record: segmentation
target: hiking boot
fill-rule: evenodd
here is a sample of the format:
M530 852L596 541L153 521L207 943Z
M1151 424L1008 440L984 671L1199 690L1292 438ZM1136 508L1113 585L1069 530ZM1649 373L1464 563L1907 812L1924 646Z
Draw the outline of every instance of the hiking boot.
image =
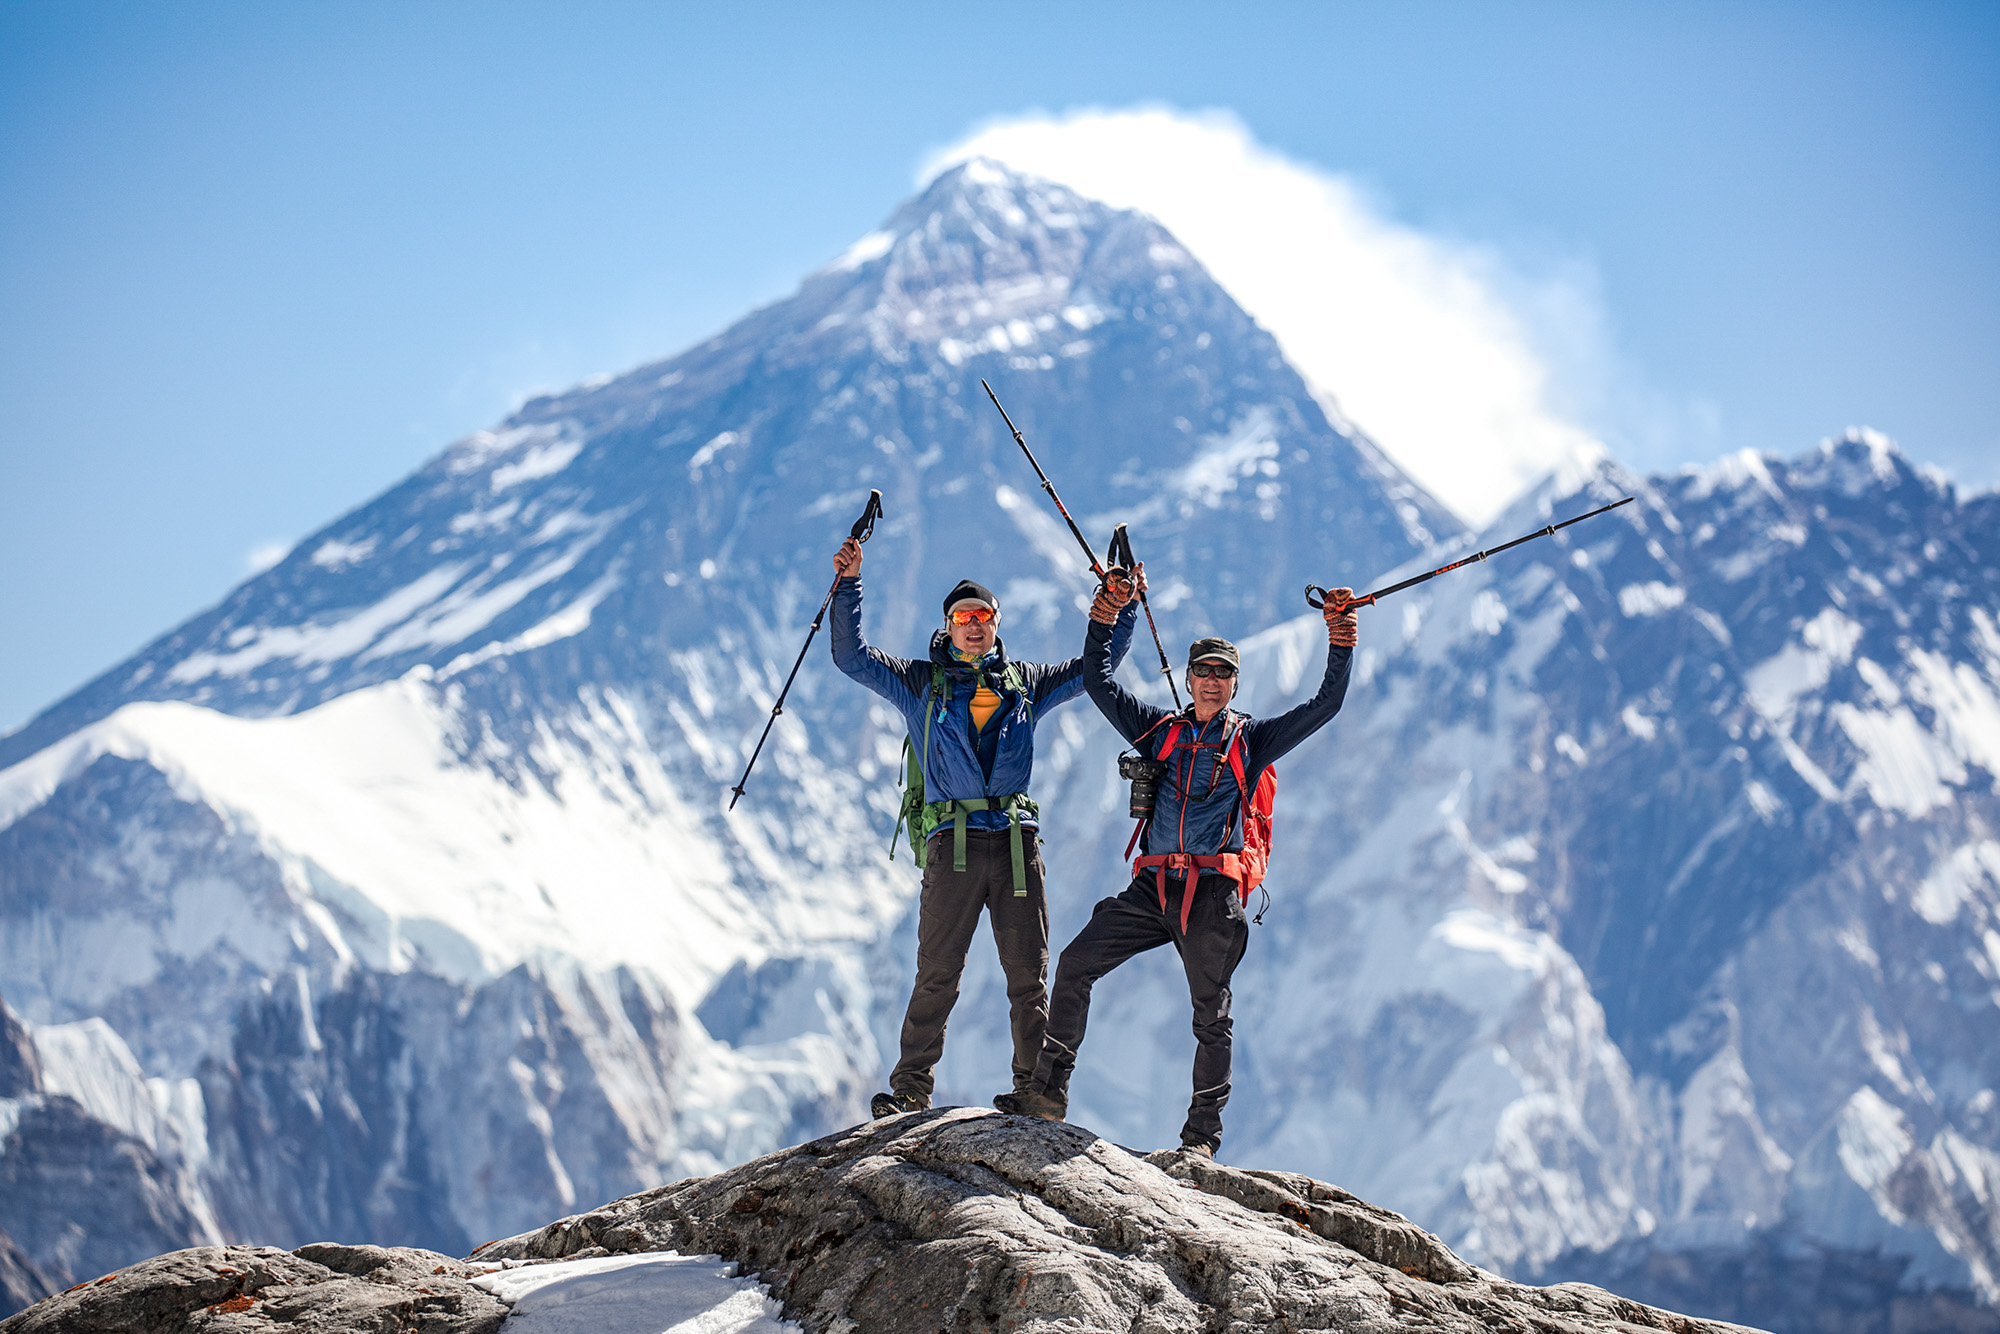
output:
M1214 1149L1206 1144L1198 1143L1190 1143L1181 1145L1181 1152L1202 1159L1213 1161L1215 1156Z
M996 1109L1006 1114L1032 1116L1057 1121L1065 1121L1067 1101L1056 1098L1031 1087L995 1096L992 1102Z
M871 1099L870 1110L872 1119L881 1119L906 1113L927 1110L932 1106L929 1096L910 1094L902 1094L891 1091L878 1093Z

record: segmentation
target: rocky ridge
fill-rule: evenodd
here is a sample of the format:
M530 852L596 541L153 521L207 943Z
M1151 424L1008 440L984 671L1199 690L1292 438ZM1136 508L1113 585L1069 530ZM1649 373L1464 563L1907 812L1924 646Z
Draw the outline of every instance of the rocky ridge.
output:
M721 1254L768 1283L791 1317L816 1334L953 1330L1458 1330L1571 1331L1643 1328L1689 1334L1733 1328L1646 1307L1578 1283L1539 1288L1513 1283L1469 1264L1408 1219L1301 1175L1233 1168L1170 1150L1141 1156L1079 1127L962 1108L908 1114L865 1125L749 1162L729 1172L656 1188L475 1251L472 1260L551 1260L666 1249Z
M354 1334L396 1334L415 1329L427 1334L492 1334L508 1317L507 1305L469 1282L474 1272L453 1258L420 1249L314 1243L291 1252L269 1247L199 1247L172 1252L82 1283L1 1323L7 1334L60 1334L88 1331L176 1334L180 1331L284 1329Z
M480 1248L463 1262L418 1249L316 1244L298 1248L204 1247L174 1252L80 1285L0 1324L3 1334L205 1330L421 1330L438 1334L489 1334L503 1325L508 1308L473 1281L499 1267L671 1250L719 1255L767 1284L788 1317L816 1334L897 1334L945 1330L1450 1330L1558 1334L1617 1329L1716 1334L1739 1328L1657 1310L1582 1284L1526 1287L1470 1265L1414 1223L1338 1188L1294 1174L1240 1169L1170 1151L1139 1155L1079 1126L954 1107L871 1122L716 1174L663 1186Z

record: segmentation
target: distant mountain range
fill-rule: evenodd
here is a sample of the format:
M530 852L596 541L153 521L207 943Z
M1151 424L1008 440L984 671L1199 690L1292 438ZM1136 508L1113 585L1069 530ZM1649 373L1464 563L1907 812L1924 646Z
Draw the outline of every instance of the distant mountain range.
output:
M1729 1266L1831 1264L1866 1290L1855 1305L1985 1319L2000 1290L2000 525L1994 496L1963 498L1865 431L1788 461L1748 455L1654 479L1584 456L1474 536L1351 426L1331 419L1273 342L1158 224L979 160L950 171L792 295L672 360L527 406L308 539L277 565L0 741L0 993L21 1019L0 1058L0 1224L39 1283L62 1285L196 1239L363 1240L449 1251L864 1118L909 981L916 873L886 856L900 724L814 650L737 811L723 806L831 575L829 557L872 487L887 506L864 569L869 637L894 652L920 651L945 588L969 574L999 591L1010 652L1036 660L1078 652L1090 577L977 383L990 379L1096 543L1129 521L1172 650L1207 632L1243 642L1246 708L1273 713L1301 695L1325 642L1302 585L1369 582L1631 493L1639 502L1362 612L1362 654L1343 715L1281 766L1273 904L1237 977L1239 1076L1223 1154L1233 1163L1308 1172L1408 1214L1478 1262L1548 1279L1610 1275L1635 1297L1790 1328L1819 1320L1796 1300L1730 1309ZM1178 971L1147 957L1103 983L1072 1098L1075 1118L1128 1145L1167 1143L1182 1113L1191 1043ZM1044 722L1038 767L1058 944L1120 880L1126 821L1111 732L1080 702ZM942 1095L974 1103L1003 1087L1007 1045L999 972L978 943L940 1074ZM1165 699L1142 645L1125 679Z

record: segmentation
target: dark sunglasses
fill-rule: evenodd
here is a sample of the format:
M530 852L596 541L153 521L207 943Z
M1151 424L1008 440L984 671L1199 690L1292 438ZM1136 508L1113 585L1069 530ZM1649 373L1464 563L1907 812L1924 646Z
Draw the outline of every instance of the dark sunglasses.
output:
M1202 662L1192 665L1189 669L1189 674L1196 678L1205 678L1212 677L1225 680L1232 678L1237 674L1237 669L1227 664Z

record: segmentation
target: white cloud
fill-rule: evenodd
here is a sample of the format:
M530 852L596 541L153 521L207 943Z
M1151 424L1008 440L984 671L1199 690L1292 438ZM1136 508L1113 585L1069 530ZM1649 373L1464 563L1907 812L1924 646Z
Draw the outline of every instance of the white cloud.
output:
M1598 339L1596 296L1572 279L1533 282L1510 270L1495 250L1431 236L1391 219L1349 178L1288 159L1258 144L1233 114L1143 109L1029 115L988 124L926 163L923 179L972 156L986 156L1066 184L1108 204L1145 210L1178 236L1247 310L1271 331L1326 404L1367 432L1413 476L1466 519L1483 524L1528 485L1596 442L1552 404L1558 395L1545 345Z
M252 575L258 574L273 567L288 555L292 547L291 543L276 541L258 543L246 553L245 559L247 571Z

